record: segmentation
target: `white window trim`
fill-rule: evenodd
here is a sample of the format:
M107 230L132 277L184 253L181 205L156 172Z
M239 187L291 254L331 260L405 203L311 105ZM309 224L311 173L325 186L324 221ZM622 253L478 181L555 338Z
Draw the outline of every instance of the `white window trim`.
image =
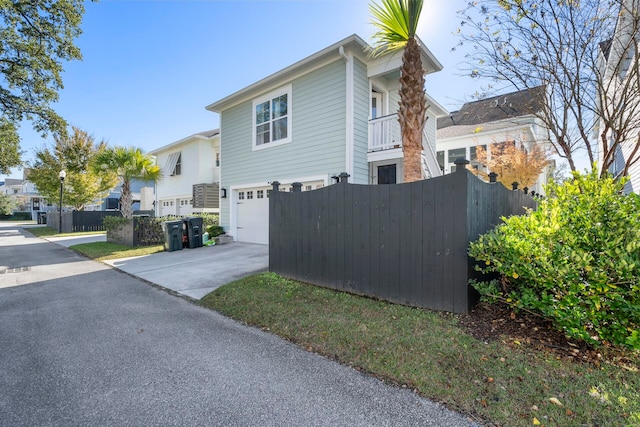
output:
M278 146L291 142L292 138L292 85L290 84L273 91L253 100L252 105L252 150L255 151ZM256 121L256 106L266 101L270 101L275 98L285 94L287 95L287 138L259 145L256 145L256 130L257 126Z

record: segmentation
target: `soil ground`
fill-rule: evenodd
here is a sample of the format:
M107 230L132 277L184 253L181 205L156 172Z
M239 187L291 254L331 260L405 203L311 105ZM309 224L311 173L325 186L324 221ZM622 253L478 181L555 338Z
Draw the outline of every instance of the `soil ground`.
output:
M554 353L556 356L576 361L583 361L596 364L602 363L605 359L609 362L626 364L633 363L615 349L605 346L599 349L595 349L585 343L568 339L563 333L553 328L550 322L532 314L523 311L515 312L510 308L504 305L491 305L481 303L468 314L459 316L461 326L478 339L487 342L499 340L509 343L516 341L540 351Z

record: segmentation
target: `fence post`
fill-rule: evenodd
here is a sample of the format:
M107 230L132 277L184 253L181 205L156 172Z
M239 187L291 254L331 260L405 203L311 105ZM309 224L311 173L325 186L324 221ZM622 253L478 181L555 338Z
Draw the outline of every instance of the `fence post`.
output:
M492 173L489 173L489 182L492 183L496 183L497 181L498 174L494 172L490 172Z
M466 170L466 164L467 166L470 162L466 159L463 157L458 157L454 162L454 163L456 166L456 172L461 172Z
M524 194L528 194L529 187L528 189L528 187L524 187L523 190Z
M519 186L518 182L513 182L512 185L512 189L515 190L513 191L518 190L518 184Z
M281 191L279 189L280 184L279 181L274 181L270 184L272 184L273 190L275 192L277 192Z
M303 184L300 182L295 182L293 183L292 184L292 192L301 192L302 186Z
M344 172L341 172L338 177L340 183L347 183L350 176L348 173Z

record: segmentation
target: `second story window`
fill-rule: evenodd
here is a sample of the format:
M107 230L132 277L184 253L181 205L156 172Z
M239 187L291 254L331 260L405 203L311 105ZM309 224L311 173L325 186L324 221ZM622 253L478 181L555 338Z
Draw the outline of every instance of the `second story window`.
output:
M291 138L291 86L287 86L257 99L253 103L253 146L254 150L290 142Z
M175 176L181 175L181 154L179 154L178 157L177 161L175 165L174 171L173 171L172 175Z
M165 176L167 175L172 176L176 176L181 175L181 152L175 152L170 154L166 161L163 169Z

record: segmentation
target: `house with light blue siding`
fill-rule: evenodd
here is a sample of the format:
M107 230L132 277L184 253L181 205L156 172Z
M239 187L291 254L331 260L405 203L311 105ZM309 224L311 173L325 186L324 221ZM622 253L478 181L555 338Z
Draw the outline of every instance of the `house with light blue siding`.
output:
M397 117L402 51L375 58L368 57L370 46L357 35L352 35L284 69L207 106L207 110L220 114L220 194L220 225L238 241L268 244L268 200L273 180L281 183L281 191L290 191L292 182L301 182L303 192L334 184L333 177L343 172L350 174L349 182L360 184L384 184L401 183L403 176L402 142ZM423 176L427 178L441 174L435 155L436 118L449 113L427 94L429 106L423 141ZM421 42L424 73L429 74L442 70L442 65Z

